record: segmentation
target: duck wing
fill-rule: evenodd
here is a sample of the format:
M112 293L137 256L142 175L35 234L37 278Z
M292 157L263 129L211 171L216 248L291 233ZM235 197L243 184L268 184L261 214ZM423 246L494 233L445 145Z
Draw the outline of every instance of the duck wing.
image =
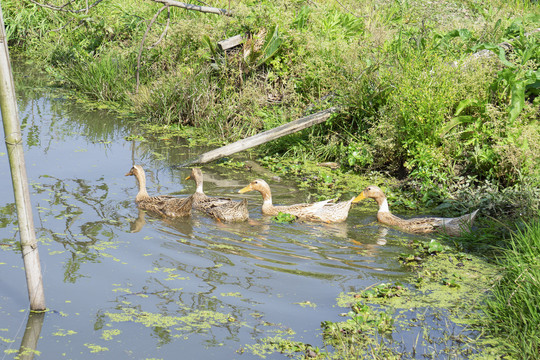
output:
M158 195L160 196L155 196L139 201L138 204L139 208L156 213L162 216L173 217L179 217L188 216L191 214L191 210L193 199L192 195L186 198L182 198L166 195Z
M380 212L376 215L379 221L385 224L395 226L412 233L418 233L443 232L449 235L460 235L465 230L471 227L472 223L478 211L454 218L428 217L422 218L402 219L388 212Z
M344 201L340 202L334 204L328 201L321 207L313 211L308 213L305 219L311 221L319 221L323 222L332 223L342 222L346 220L354 198L352 198L348 201Z
M296 216L302 218L319 210L333 200L325 200L313 203L307 203L297 204L286 206L287 205L277 206L273 206L274 210L276 210L276 214L279 212L288 213Z
M240 221L244 221L249 218L249 214L247 204L248 204L247 199L242 199L244 200L238 202L233 200L214 202L205 208L205 212L209 215L221 221L229 222Z

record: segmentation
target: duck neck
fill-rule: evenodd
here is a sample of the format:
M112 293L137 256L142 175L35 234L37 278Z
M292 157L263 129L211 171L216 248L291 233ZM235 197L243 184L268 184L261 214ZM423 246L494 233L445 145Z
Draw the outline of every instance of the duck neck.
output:
M263 209L267 209L269 210L273 208L272 197L272 196L269 190L265 191L260 191L261 194L263 199L263 203L262 205Z
M203 189L203 181L202 181L198 179L196 181L196 193L204 194Z
M146 189L146 182L145 175L143 174L137 174L136 177L138 184L139 188L139 192L136 196L136 201L138 202L149 198L149 196Z
M376 199L375 199L378 205L379 205L379 209L378 212L383 212L390 213L390 212L387 199L386 197L380 197Z

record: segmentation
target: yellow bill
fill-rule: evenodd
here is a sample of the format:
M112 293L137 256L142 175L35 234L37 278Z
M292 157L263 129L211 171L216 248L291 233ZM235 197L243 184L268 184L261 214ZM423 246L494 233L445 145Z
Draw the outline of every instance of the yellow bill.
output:
M356 203L366 198L364 194L364 191L358 195L354 200L353 198L353 203Z

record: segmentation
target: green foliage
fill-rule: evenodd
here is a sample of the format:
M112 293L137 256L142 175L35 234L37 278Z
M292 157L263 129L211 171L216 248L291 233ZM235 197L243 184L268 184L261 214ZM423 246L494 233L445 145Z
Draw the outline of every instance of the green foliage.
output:
M70 86L85 94L93 100L122 102L126 100L126 95L133 87L134 81L133 76L134 60L111 54L104 54L97 59L89 55L84 51L76 51L73 55L71 63L62 67L52 70Z
M359 294L363 298L387 298L398 297L402 295L406 291L402 284L398 282L394 284L387 284L385 283L377 285L369 289L363 291Z
M370 335L386 333L392 331L394 322L393 318L387 312L378 312L371 307L361 302L351 305L351 310L347 313L348 319L343 322L338 322L324 321L320 324L323 331L323 337L326 343L340 350L338 353L342 356L349 354L354 354L355 358L364 353L370 353L371 347L378 347Z
M540 221L532 220L524 228L513 235L509 247L505 252L505 256L501 258L500 265L504 268L504 273L494 290L492 298L488 301L486 312L488 316L489 324L493 329L495 333L506 339L514 357L522 359L537 359L540 346L540 306L538 294L540 290L540 268L537 261L540 256Z
M278 223L292 223L292 222L296 221L297 217L291 214L279 212L277 216L272 217L272 221Z
M269 62L269 60L273 58L279 50L283 42L283 40L280 35L278 29L278 25L275 25L268 33L266 38L260 51L259 57L256 62L257 66L260 66ZM257 52L253 51L253 54L257 54Z
M427 257L436 255L442 252L446 249L438 240L433 239L428 243L416 240L411 244L411 248L413 249L413 253L408 254L404 253L399 255L399 260L403 263L407 265L419 265Z
M364 26L362 18L358 18L351 14L335 10L330 10L322 18L320 24L320 30L323 36L333 39L343 38L346 39L359 35L364 31Z
M295 29L298 30L302 30L306 29L308 22L309 18L310 10L309 6L302 6L302 8L298 12L292 24Z
M172 124L199 126L210 116L210 107L214 106L217 97L215 85L211 85L211 79L209 73L195 73L187 69L181 69L180 71L169 77L162 79L161 88L157 89L150 85L141 86L138 93L130 96L131 101L134 103L137 111L145 115L146 117L155 119L161 123Z
M50 29L50 25L61 21L61 15L53 13L49 14L43 11L39 11L40 7L34 4L23 4L17 1L2 2L2 6L6 36L10 45L24 46L30 42L36 37L40 37Z
M465 179L476 179L469 184L475 188L487 182L504 187L519 185L526 179L540 179L539 70L539 34L528 34L539 23L536 3L490 1L485 4L417 1L359 2L347 4L296 2L240 2L233 5L233 17L220 17L171 8L171 20L165 36L165 11L153 25L142 50L139 93L134 93L135 63L148 22L156 12L155 3L128 0L112 3L101 3L87 13L56 12L21 0L11 0L3 4L10 43L26 49L26 54L45 62L44 66L64 84L78 90L92 100L107 101L150 121L177 126L193 126L221 142L237 140L331 106L339 106L341 111L324 123L261 146L260 151L268 155L333 162L357 172L381 172L406 180L423 195L420 201L433 206L452 196L451 192ZM244 45L222 52L217 45L217 41L240 34L247 36ZM84 7L84 1L74 1L73 8Z

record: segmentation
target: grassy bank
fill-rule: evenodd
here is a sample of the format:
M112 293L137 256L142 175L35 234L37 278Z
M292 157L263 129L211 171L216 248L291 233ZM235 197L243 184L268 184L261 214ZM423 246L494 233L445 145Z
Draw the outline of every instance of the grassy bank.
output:
M10 46L42 64L63 85L92 101L133 113L149 122L176 128L194 127L207 137L232 141L284 123L320 109L338 105L343 110L326 123L261 147L264 155L320 161L336 161L343 169L361 173L378 172L406 180L409 188L422 195L421 202L433 206L450 197L475 199L470 207L501 200L501 205L484 207L488 216L537 214L540 171L539 86L540 33L533 33L540 20L539 4L533 1L458 1L432 2L424 1L268 2L231 2L231 18L175 8L161 12L147 33L139 61L142 40L160 5L149 1L104 2L84 13L56 11L20 0L9 0L3 6ZM247 38L242 46L227 52L219 51L217 41L240 34ZM504 189L508 196L482 198L485 192L499 194ZM65 9L78 9L86 4L82 0ZM228 8L228 2L215 2L212 6ZM137 88L137 71L141 82Z

